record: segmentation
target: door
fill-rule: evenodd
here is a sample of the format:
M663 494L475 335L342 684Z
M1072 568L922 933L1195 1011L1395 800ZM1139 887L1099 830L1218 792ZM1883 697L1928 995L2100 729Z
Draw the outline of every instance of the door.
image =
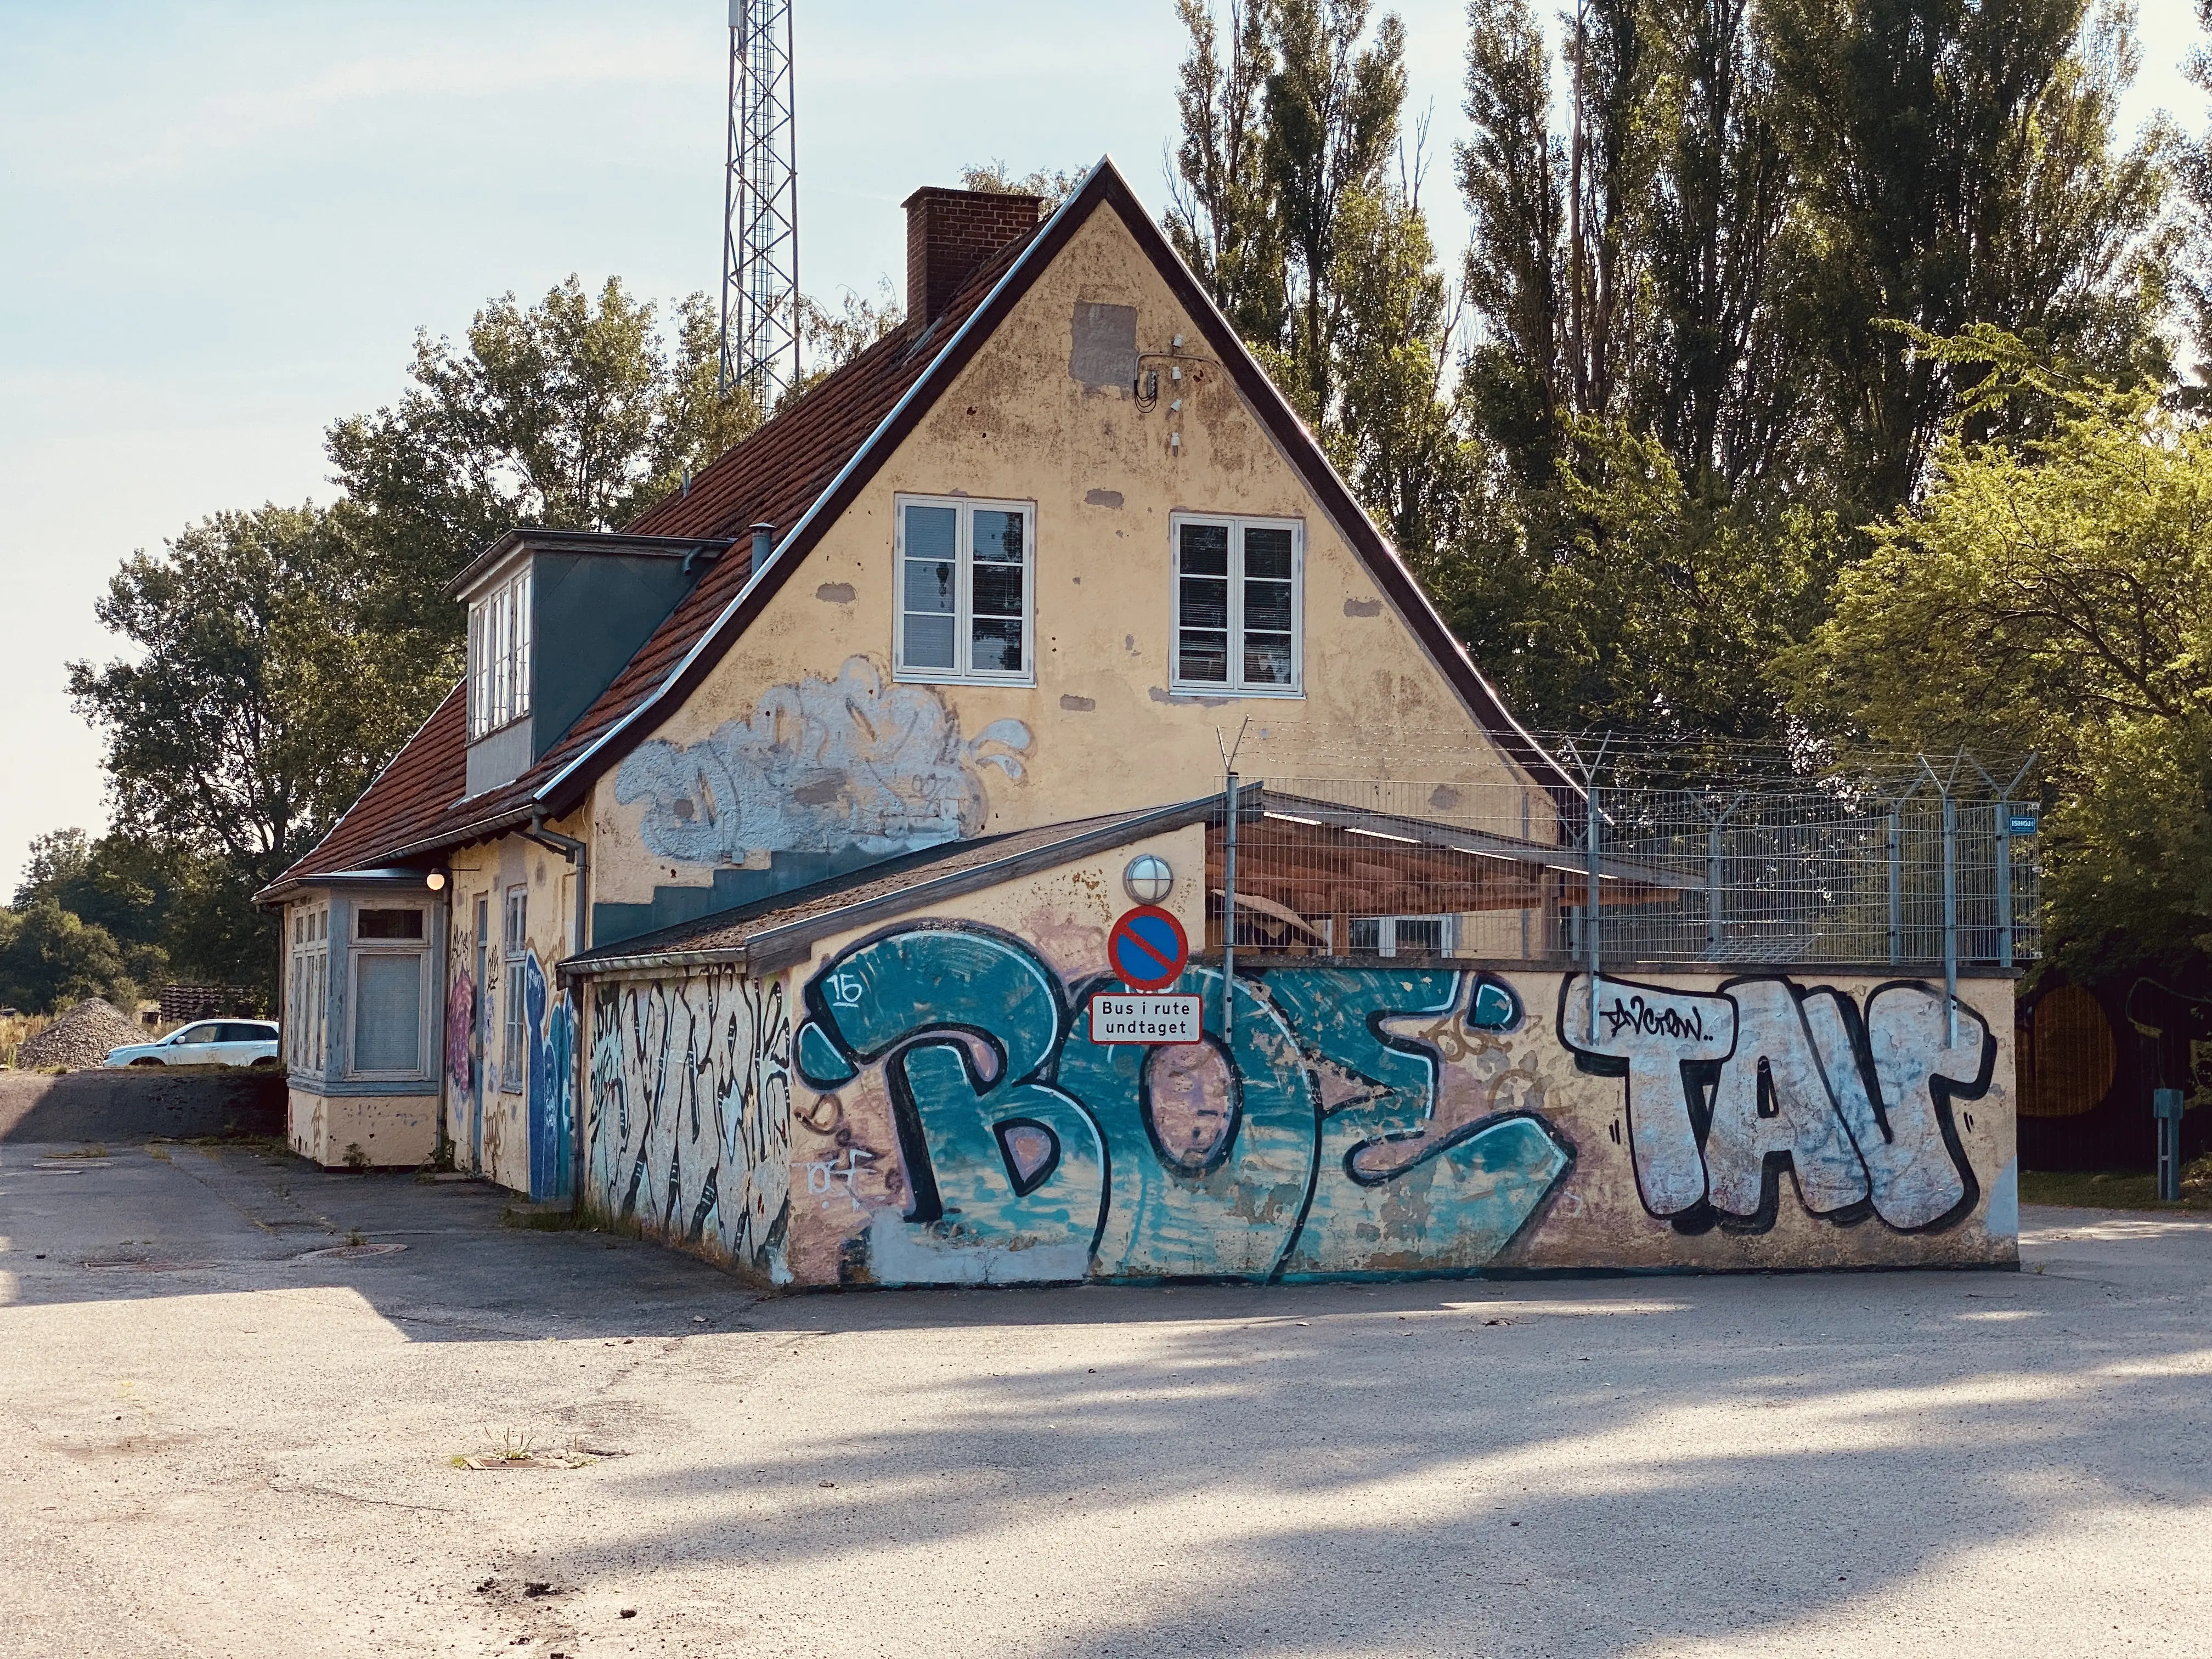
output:
M481 1172L483 1161L483 1126L485 1062L488 1046L489 1010L491 1004L486 976L488 963L489 899L480 895L475 904L475 1004L471 1057L471 1171Z

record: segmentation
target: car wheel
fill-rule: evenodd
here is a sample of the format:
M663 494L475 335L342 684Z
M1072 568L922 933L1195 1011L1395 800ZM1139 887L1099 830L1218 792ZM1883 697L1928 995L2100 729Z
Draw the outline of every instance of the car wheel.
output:
M164 1063L156 1058L142 1056L129 1062L129 1066L133 1068L143 1067L159 1067Z
M249 1069L258 1072L270 1072L278 1069L279 1062L276 1058L264 1056L251 1062Z

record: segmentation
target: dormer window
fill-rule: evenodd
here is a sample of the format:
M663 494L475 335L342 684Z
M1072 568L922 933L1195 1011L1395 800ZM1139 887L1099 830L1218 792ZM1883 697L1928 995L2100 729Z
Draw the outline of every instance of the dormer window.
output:
M532 605L531 569L526 564L516 574L471 605L469 615L468 664L471 739L480 738L529 714L532 706Z

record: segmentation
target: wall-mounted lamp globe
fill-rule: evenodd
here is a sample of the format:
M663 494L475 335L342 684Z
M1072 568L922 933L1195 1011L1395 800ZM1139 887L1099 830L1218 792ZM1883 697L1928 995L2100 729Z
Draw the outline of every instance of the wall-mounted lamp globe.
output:
M1125 870L1123 878L1125 890L1133 900L1143 904L1157 904L1164 901L1173 889L1173 872L1166 860L1155 854L1145 854L1131 860Z
M442 891L447 884L448 878L446 871L434 869L425 875L425 884L428 890L434 893Z

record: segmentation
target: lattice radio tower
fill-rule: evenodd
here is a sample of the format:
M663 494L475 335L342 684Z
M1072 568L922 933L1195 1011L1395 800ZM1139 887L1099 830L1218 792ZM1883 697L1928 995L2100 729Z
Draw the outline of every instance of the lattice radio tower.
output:
M766 413L799 374L792 0L729 0L730 64L719 384L726 392L733 384L753 386Z

